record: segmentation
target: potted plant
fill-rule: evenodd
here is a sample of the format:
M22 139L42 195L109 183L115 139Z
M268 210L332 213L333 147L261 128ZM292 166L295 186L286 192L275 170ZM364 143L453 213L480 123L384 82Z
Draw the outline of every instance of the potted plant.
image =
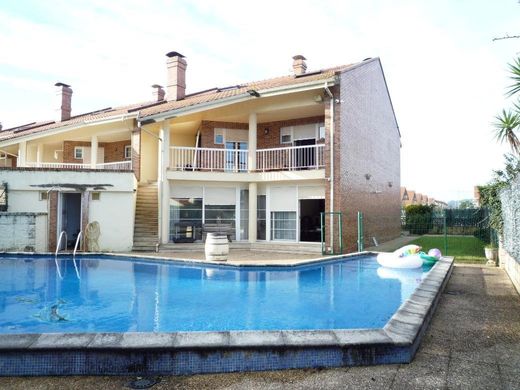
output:
M485 256L488 261L487 260L487 265L496 265L497 263L498 253L498 249L494 243L489 243L491 244L486 245L484 249L485 249Z

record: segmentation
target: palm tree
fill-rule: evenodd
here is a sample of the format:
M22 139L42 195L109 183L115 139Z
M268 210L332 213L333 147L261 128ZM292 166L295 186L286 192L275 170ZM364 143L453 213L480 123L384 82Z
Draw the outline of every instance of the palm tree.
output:
M500 142L508 142L513 152L520 156L520 140L519 136L520 130L520 99L513 104L513 110L503 110L502 113L495 117L497 121L494 123L496 139ZM513 84L508 89L507 96L510 97L520 92L520 58L517 58L509 67Z

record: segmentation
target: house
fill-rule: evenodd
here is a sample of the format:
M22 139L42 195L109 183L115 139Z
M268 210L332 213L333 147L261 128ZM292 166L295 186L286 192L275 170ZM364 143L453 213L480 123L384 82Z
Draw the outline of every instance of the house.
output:
M0 182L6 183L8 190L7 214L34 213L34 220L25 222L29 237L38 237L29 247L54 251L61 232L66 231L70 246L90 222L97 221L100 227L99 246L104 251L149 250L161 246L200 241L207 226L219 225L228 227L232 240L253 245L272 245L276 243L295 243L320 248L322 240L329 251L339 251L341 235L344 251L355 251L357 235L356 214L364 212L367 244L375 236L380 243L400 235L400 135L380 61L376 57L348 65L308 72L305 56L293 56L293 74L270 79L186 94L187 59L178 52L167 53L167 83L165 88L154 84L154 100L116 108L107 108L79 115L72 115L72 87L63 83L56 83L58 106L55 120L28 124L0 131ZM13 245L0 241L0 248ZM12 237L10 242L20 242L20 238Z

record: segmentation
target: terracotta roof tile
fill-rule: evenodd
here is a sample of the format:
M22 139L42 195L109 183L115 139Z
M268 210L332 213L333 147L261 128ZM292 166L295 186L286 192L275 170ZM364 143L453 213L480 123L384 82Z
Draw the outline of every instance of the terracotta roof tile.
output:
M134 113L138 111L141 118L173 110L198 105L196 104L206 103L244 94L249 90L261 91L279 87L296 85L314 81L329 79L339 72L348 69L355 64L351 64L326 69L314 72L309 72L301 76L296 77L291 75L262 80L223 88L214 88L186 95L185 99L177 101L151 102L138 103L114 108L108 108L78 115L66 121L57 122L51 121L32 123L25 125L0 131L0 142L53 129L76 124L80 124L86 121L93 121L120 115L127 113Z

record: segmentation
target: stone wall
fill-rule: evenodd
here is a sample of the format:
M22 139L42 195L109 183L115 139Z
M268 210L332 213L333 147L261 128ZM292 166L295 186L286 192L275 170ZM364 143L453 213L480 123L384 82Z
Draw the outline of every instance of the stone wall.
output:
M47 251L47 213L11 212L0 212L0 251Z
M500 253L500 262L507 272L518 290L520 291L520 176L518 176L509 187L503 190L500 195L502 206L502 211L504 224L504 228Z

